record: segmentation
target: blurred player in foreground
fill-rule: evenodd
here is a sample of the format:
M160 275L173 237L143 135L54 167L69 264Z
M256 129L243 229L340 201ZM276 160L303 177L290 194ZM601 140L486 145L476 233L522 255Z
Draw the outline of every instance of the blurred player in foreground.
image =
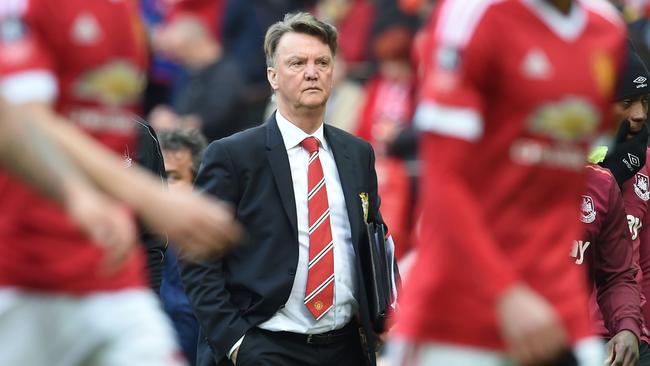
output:
M205 256L237 240L240 231L228 209L219 203L187 192L170 193L160 189L160 182L137 167L126 169L136 148L133 115L137 110L145 62L145 50L135 2L127 1L98 1L70 0L55 2L40 0L11 0L0 5L0 94L8 101L2 116L34 127L27 138L43 137L41 141L53 142L52 149L37 143L36 160L28 161L20 168L11 162L12 172L23 170L22 177L35 177L34 164L41 163L66 178L73 174L86 180L69 189L73 198L60 200L65 206L49 200L9 172L0 169L0 337L4 340L0 349L0 365L183 365L184 361L175 343L168 323L155 297L146 287L143 252L135 244L134 213L154 232L165 232L190 256ZM64 159L52 159L48 152L62 150ZM78 188L93 187L85 191L94 194L79 197ZM45 190L52 198L62 194ZM43 177L53 177L45 171Z
M421 224L418 235L418 256L412 270L418 274L405 283L401 305L395 321L395 364L422 365L558 365L599 365L604 358L601 341L593 336L587 309L587 293L582 271L567 260L568 245L580 235L581 225L576 218L578 199L584 190L583 168L587 147L605 124L601 121L608 115L618 67L623 52L625 27L614 9L604 1L540 0L471 1L449 0L439 2L429 29L429 59L424 61L425 81L414 121L422 132Z

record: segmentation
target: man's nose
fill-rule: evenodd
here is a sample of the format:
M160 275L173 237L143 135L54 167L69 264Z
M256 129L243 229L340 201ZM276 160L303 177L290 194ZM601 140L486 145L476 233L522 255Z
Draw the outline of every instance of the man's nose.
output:
M630 108L630 116L629 118L631 122L635 122L640 123L644 122L647 118L647 111L644 105L641 101L635 101Z
M318 74L317 70L316 65L312 63L308 63L305 69L305 78L308 80L314 80L318 78Z

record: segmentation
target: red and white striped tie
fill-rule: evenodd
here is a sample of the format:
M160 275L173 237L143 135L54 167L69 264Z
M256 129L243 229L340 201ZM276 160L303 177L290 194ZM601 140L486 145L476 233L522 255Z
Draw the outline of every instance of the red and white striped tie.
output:
M325 180L321 163L319 157L319 140L314 137L307 137L300 144L309 152L308 173L309 249L308 275L304 302L308 309L312 313L316 320L320 319L333 305L334 295L334 260L333 241L331 229L329 207Z

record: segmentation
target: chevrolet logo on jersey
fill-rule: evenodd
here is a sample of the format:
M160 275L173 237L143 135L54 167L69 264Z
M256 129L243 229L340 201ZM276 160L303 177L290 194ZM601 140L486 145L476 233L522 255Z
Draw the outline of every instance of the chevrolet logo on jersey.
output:
M84 74L75 82L74 89L77 96L82 99L99 101L97 102L111 106L122 106L134 103L138 100L141 92L144 86L144 76L137 68L127 61L116 61L102 66Z
M555 140L567 142L579 141L593 135L596 131L598 125L599 115L595 108L590 103L578 98L571 98L558 102L548 103L539 108L533 115L529 122L529 130L535 133L550 137Z

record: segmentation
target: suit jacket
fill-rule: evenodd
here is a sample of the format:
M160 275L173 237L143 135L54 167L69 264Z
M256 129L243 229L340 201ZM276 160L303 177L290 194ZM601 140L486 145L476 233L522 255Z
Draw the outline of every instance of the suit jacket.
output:
M133 157L134 161L139 165L152 173L161 179L161 185L166 185L166 176L163 157L159 144L157 136L153 128L144 121L139 119L132 119L138 130L138 148ZM162 278L164 253L167 245L166 241L160 239L161 235L153 232L144 225L139 222L139 226L140 238L145 247L147 256L147 271L151 289L159 294Z
M205 153L195 184L201 190L233 204L237 218L246 228L247 236L243 243L223 258L201 263L181 262L181 273L189 298L202 330L202 339L199 345L197 365L231 364L225 356L232 346L251 328L271 318L287 302L294 280L298 259L297 215L289 160L274 114L265 124L211 143ZM368 245L360 193L365 192L369 197L369 219L380 220L376 173L374 167L374 153L368 143L332 126L324 125L324 135L333 152L346 202L356 260L359 311L358 318L366 333L367 345L366 353L370 364L375 364L374 349L376 337L372 331L366 294L362 279L359 249L362 245Z

